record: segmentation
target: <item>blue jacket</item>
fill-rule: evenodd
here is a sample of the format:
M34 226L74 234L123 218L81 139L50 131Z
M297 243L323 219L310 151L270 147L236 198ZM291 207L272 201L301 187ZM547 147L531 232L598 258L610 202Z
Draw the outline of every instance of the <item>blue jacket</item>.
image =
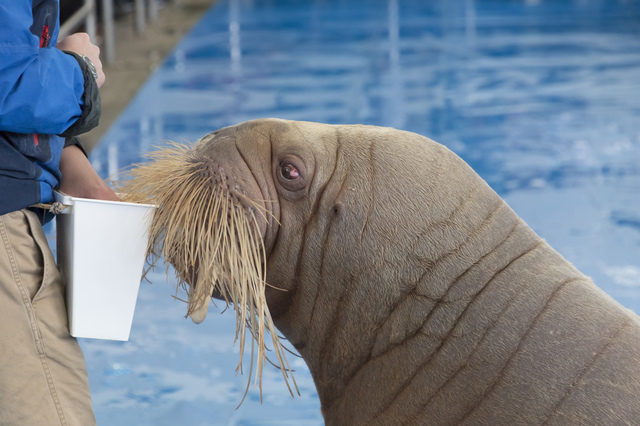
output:
M64 52L55 48L59 30L59 0L1 0L0 5L0 215L27 207L36 203L53 201L53 191L60 183L59 159L65 144L77 144L76 135L88 131L97 124L100 107L98 88L84 60L71 52Z

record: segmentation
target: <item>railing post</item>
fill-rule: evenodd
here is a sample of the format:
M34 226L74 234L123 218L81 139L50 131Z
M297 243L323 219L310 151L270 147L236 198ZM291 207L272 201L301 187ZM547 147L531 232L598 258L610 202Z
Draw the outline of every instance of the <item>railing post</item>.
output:
M148 13L150 22L151 21L155 21L158 17L158 1L156 0L148 0L149 2L149 13Z
M85 24L86 31L90 37L91 41L95 43L96 41L96 9L94 0L84 0L85 5L87 4L91 4L87 13L86 20L86 26Z
M95 39L95 0L85 0L83 6L79 9L62 24L59 31L59 39L62 39L70 34L84 22L87 28L86 31L91 36L92 40ZM92 12L94 21L90 22Z
M102 13L104 32L104 57L106 63L111 64L115 62L115 38L114 23L113 0L102 0Z
M135 0L135 6L136 30L139 34L145 31L145 0Z

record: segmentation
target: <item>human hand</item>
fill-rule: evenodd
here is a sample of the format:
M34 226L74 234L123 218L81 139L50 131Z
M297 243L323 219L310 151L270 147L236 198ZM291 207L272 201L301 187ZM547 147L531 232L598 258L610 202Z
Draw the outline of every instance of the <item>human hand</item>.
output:
M100 51L99 47L91 42L89 35L86 33L76 33L66 37L58 42L56 46L58 49L63 50L71 51L75 53L85 55L95 66L98 76L96 81L99 88L105 81L105 73L104 75L102 64L99 57Z
M62 175L61 183L59 188L61 192L76 197L114 201L120 201L120 199L106 184L100 177L82 151L76 145L71 145L63 149L59 167Z

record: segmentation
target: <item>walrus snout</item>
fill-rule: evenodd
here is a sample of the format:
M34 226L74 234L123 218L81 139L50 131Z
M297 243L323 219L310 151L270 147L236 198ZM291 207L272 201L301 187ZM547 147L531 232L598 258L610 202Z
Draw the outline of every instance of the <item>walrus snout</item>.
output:
M121 192L128 194L127 201L158 204L149 231L149 255L152 260L163 258L164 262L172 265L176 273L177 285L188 293L187 314L197 324L204 320L212 297L222 300L235 310L237 321L236 338L240 343L240 364L241 368L246 338L251 339L253 357L255 344L256 364L251 363L250 376L255 366L256 377L261 376L266 357L267 345L266 336L271 335L272 349L286 382L291 379L289 366L267 305L266 294L266 269L268 254L275 242L280 226L278 194L274 187L271 166L271 148L268 135L261 133L255 138L240 137L234 128L226 128L204 137L194 145L174 144L149 154L147 163L138 165L131 170L131 179L120 185ZM297 172L290 170L291 178Z
M232 127L217 130L202 138L193 148L193 153L199 164L200 176L223 188L228 192L234 208L242 208L248 220L256 223L266 251L269 252L275 242L279 228L280 208L278 201L278 194L275 188L271 169L264 164L271 164L272 158L271 145L267 135L255 134L250 137L240 134L236 128Z

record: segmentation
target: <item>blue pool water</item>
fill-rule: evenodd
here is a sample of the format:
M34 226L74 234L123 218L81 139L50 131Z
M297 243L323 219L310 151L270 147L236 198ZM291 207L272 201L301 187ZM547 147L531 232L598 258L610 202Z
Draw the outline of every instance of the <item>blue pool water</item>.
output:
M622 304L640 313L640 2L628 0L415 0L349 0L283 1L228 0L217 2L154 73L90 157L95 166L105 177L138 160L140 154L171 141L193 141L218 128L261 116L334 123L358 123L389 126L420 133L447 145L473 166L542 237ZM172 299L174 281L161 268L150 275L152 284L142 283L130 342L80 340L86 356L99 425L309 425L322 423L317 394L303 361L293 360L301 396L291 399L275 367L265 372L262 406L258 390L252 388L246 402L237 410L247 378L234 376L238 349L233 347L234 314L214 309L199 327L184 319L185 305Z

